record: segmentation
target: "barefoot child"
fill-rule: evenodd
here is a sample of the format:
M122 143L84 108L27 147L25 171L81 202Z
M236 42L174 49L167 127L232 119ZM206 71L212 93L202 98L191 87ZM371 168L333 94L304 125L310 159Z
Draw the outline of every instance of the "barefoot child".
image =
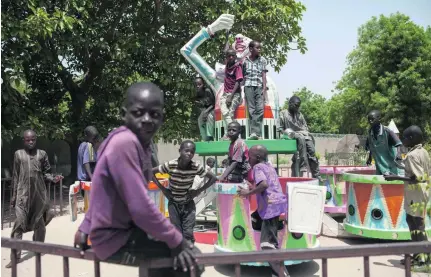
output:
M407 147L411 148L404 161L405 165L405 177L394 175L385 175L384 178L389 181L396 180L401 180L405 182L404 195L404 208L407 214L406 219L411 235L412 241L427 241L427 236L425 230L425 220L426 212L429 201L429 192L431 183L430 179L431 173L431 161L428 152L422 147L423 137L423 133L419 127L412 125L403 132L403 145ZM414 267L423 267L427 261L425 255L415 254L413 261Z
M255 187L252 189L245 189L241 188L238 190L238 194L243 197L247 197L256 194L258 205L257 213L255 213L258 221L261 221L261 230L260 245L262 250L271 250L278 249L278 236L279 216L287 211L287 201L286 197L283 193L278 177L277 173L273 167L267 162L268 151L263 145L257 145L250 148L249 155L249 159L252 170L252 178L254 181ZM280 262L271 262L270 264L272 272L272 276L279 276ZM286 268L283 276L289 276Z
M46 182L51 182L58 183L62 177L58 176L54 177L51 173L51 168L49 163L48 154L43 150L36 148L37 136L33 130L26 130L23 134L24 149L17 150L14 155L13 168L13 177L12 181L13 189L11 202L11 206L15 208L16 217L11 234L11 238L16 239L22 239L24 233L34 231L33 236L33 241L45 242L46 227L53 217L49 210L49 199L47 196ZM21 250L18 249L15 253L16 262L21 263ZM6 268L11 268L14 252L11 252L11 262L6 265Z
M246 178L250 167L248 159L248 148L244 141L239 138L241 127L238 122L234 121L228 125L228 136L231 141L229 149L228 158L229 165L223 173L219 180L223 181L227 181L233 183L239 183L243 182Z
M243 67L245 84L244 85L244 92L250 118L250 139L261 139L262 135L262 124L266 94L266 84L267 62L264 57L260 56L261 48L261 43L257 41L251 41L249 45L250 56L245 59Z
M160 173L170 175L169 180L169 189L164 187L154 178L156 183L162 191L169 201L168 205L169 217L172 223L183 235L185 239L194 243L194 238L193 231L196 220L196 207L193 199L208 188L215 183L216 179L215 175L209 171L205 170L202 165L192 160L195 153L195 145L193 141L185 140L180 144L180 157L165 163L153 169L153 174ZM191 189L196 175L202 178L206 177L208 180L200 189Z
M160 88L152 83L143 82L131 85L126 92L126 98L122 108L122 113L125 124L111 132L101 145L98 154L98 164L93 175L89 209L75 236L74 244L83 250L88 249L87 240L89 234L95 256L101 260L121 264L137 266L145 259L159 257L175 257L174 267L181 266L183 271L196 270L194 253L198 252L166 218L161 213L149 196L147 190L148 183L152 178L151 153L150 145L153 137L163 122L164 95ZM150 276L177 276L183 273L167 268L150 270ZM196 272L199 277L201 272Z

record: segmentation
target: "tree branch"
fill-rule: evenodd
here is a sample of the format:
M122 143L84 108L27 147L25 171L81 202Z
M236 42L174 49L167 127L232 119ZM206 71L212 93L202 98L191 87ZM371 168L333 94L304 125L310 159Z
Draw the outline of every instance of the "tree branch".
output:
M64 67L59 59L59 56L52 41L53 40L47 40L46 43L42 40L39 40L40 44L45 47L48 51L45 52L50 53L51 57L50 57L53 62L53 67L58 76L67 90L73 93L77 91L78 87L78 86L73 80L73 75Z
M110 55L107 53L101 56L100 49L101 48L95 47L92 52L90 58L87 72L85 74L83 80L80 85L81 90L86 93L88 92L95 79L99 77L105 67L107 61L111 59ZM104 37L104 39L108 44L112 45L114 40L115 36L116 29L120 21L123 17L123 15L129 4L129 0L124 0L121 6L120 11L115 19L112 23L109 29Z

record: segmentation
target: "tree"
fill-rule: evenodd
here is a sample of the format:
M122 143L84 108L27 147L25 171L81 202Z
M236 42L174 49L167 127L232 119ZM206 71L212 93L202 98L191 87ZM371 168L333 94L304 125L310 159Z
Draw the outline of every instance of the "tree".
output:
M357 45L347 58L348 66L342 78L337 85L339 92L333 99L335 105L330 117L339 127L341 132L346 131L359 130L363 132L367 129L366 114L373 109L380 109L383 115L383 122L388 123L391 119L395 121L401 131L411 125L418 125L430 135L431 101L431 31L429 26L427 30L413 23L407 16L397 13L388 17L384 16L375 17L359 28Z
M186 0L156 0L152 1L132 0L117 1L109 0L81 0L39 1L7 0L2 2L2 91L8 93L2 93L2 129L12 134L30 126L49 137L55 136L66 139L71 145L72 157L76 157L79 136L86 125L91 124L107 131L121 123L120 106L123 100L123 90L132 82L140 80L150 80L164 89L166 101L166 121L160 134L161 138L167 140L198 135L195 120L192 116L193 99L195 94L192 82L194 71L179 53L180 49L202 26L206 26L228 9L237 19L231 33L240 33L265 42L265 55L277 71L286 63L286 54L293 48L292 43L296 44L295 49L305 52L306 48L299 24L305 7L300 3L293 0L275 0L235 1L230 4L223 0L210 1ZM213 64L219 59L223 44L223 35L201 48L207 61ZM20 84L25 84L21 91L16 87ZM72 173L77 162L72 161Z
M306 120L309 128L311 132L316 133L332 133L336 131L333 125L329 123L328 110L328 106L329 102L326 98L321 95L313 93L305 87L304 87L292 93L301 99L301 107L300 109ZM286 100L282 109L288 109L288 103L289 99Z

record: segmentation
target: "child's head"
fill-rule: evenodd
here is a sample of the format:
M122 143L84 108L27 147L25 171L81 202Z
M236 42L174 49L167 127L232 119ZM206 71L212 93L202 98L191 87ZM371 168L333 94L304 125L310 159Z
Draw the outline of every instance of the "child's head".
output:
M157 85L149 82L141 82L131 85L126 92L126 99L122 107L123 119L127 127L133 132L134 132L140 141L144 146L148 146L150 144L153 137L162 124L163 120L164 97L163 93Z
M207 159L206 162L207 166L211 167L209 168L214 168L215 164L215 159L211 157Z
M295 95L293 95L289 100L289 108L288 108L290 112L294 113L298 112L301 104L301 101L299 97Z
M416 145L421 144L423 141L423 133L419 126L413 125L409 127L403 132L402 142L404 146L408 147L412 147Z
M35 148L36 146L37 137L36 133L32 130L31 129L23 132L23 136L24 148L27 150L31 150Z
M227 134L229 138L233 141L237 140L240 134L241 129L241 125L238 122L234 121L228 124Z
M87 126L84 130L84 137L85 141L92 143L93 145L97 143L99 140L99 133L96 127L92 126Z
M180 158L182 161L189 162L193 159L195 152L195 144L193 141L189 140L186 140L181 143L179 151L180 155Z
M260 56L261 50L261 43L253 40L253 41L250 42L249 46L249 50L252 57L256 57Z
M200 92L204 91L205 87L205 83L202 77L196 77L194 82L195 84L196 91L197 91L199 95L199 91Z
M380 111L378 110L373 110L369 112L368 117L368 121L369 123L372 127L380 125L381 115Z
M236 61L236 52L233 48L229 48L226 52L226 57L227 65L232 66Z
M229 163L228 159L224 159L222 162L222 168L227 168Z
M257 164L260 163L265 162L267 161L268 153L267 149L265 146L261 145L254 145L256 146L252 146L249 151L249 162L252 167Z

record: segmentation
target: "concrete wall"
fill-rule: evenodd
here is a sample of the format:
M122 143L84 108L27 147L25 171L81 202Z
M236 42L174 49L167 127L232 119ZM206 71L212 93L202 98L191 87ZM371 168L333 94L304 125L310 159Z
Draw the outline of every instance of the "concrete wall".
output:
M71 160L69 146L66 142L61 140L51 141L43 137L39 137L37 143L39 148L44 150L48 153L51 165L54 171L61 173L65 176L69 175L71 167L70 162ZM337 135L315 134L316 151L320 156L321 164L325 164L325 152L331 153L335 151L340 140L345 135ZM8 167L10 172L13 161L13 155L16 150L22 148L22 139L16 138L10 143L6 142L2 142L1 159L1 168L6 170ZM165 143L162 142L158 143L159 157L159 162L165 162L179 157L179 147L178 143ZM279 155L279 160L281 164L289 165L290 163L291 155ZM54 168L54 153L57 157L57 169ZM196 154L195 160L202 162L202 157ZM218 157L217 159L219 166L225 157ZM275 164L276 162L275 155L269 158ZM3 169L2 171L2 176L5 177ZM363 138L361 144L364 145Z

